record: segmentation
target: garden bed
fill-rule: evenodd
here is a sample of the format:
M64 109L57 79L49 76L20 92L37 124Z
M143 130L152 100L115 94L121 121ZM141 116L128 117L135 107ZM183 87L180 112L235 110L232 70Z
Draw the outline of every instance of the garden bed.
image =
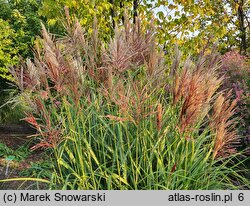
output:
M0 148L1 152L0 161L0 179L18 178L23 177L23 174L25 174L25 171L29 171L32 167L32 165L37 164L44 161L44 152L39 150L34 152L30 151L31 139L30 135L34 134L34 130L26 125L14 124L9 124L5 126L0 124ZM37 184L32 181L12 181L8 182L0 183L0 189L38 189ZM46 189L45 185L39 184L39 189ZM8 157L13 156L15 159L8 161Z

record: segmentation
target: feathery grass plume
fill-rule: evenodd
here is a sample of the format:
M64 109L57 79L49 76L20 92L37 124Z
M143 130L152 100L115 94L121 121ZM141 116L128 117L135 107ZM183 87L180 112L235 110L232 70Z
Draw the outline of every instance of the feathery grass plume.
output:
M155 64L155 53L153 33L152 28L148 30L145 35L141 30L140 20L137 20L135 25L131 25L128 20L125 20L125 28L123 29L115 28L115 33L114 37L110 42L107 49L103 50L103 55L102 57L104 64L112 68L119 73L122 73L127 70L142 65L147 61L148 65L149 70L153 69L152 64ZM151 52L149 45L153 46L152 47ZM152 71L148 72L152 73Z
M176 104L181 101L180 123L179 128L181 133L191 132L196 124L203 119L204 119L208 112L212 103L213 96L214 96L221 83L222 79L218 77L217 71L218 67L218 62L213 60L213 64L205 58L201 57L202 59L198 60L199 64L196 65L189 60L187 60L183 66L183 68L180 72L176 72L174 81L173 90L173 103ZM175 69L177 71L177 65L178 61L174 61ZM180 55L177 51L177 56L181 56Z
M113 40L111 40L107 50L103 52L103 60L106 64L107 66L112 68L114 70L121 73L127 70L131 65L131 59L133 55L135 55L129 46L129 44L125 41L125 37L124 32L118 30L117 26L115 29L115 35Z
M157 92L153 89L151 88L150 90L150 84L147 84L146 82L145 86L138 81L132 83L132 87L134 92L133 96L135 97L132 100L132 113L135 120L138 123L154 114L155 114L155 108L154 108L156 103L155 100L152 99L152 93L156 93Z
M149 86L148 84L144 85L142 85L138 80L137 82L130 79L119 79L116 81L112 81L112 83L111 88L105 88L105 86L102 90L103 95L107 98L107 100L115 104L119 109L119 113L124 119L128 119L137 124L143 119L154 113L154 105L153 103L149 101L150 97L150 92Z
M239 142L239 139L235 129L236 121L237 120L232 118L233 115L237 104L236 100L230 101L229 96L230 98L231 93L229 93L226 97L221 94L217 97L214 103L209 125L214 132L215 134L215 143L214 147L213 156L215 158L220 157L224 157L233 154L237 153L236 147Z
M170 72L170 76L173 77L176 73L180 64L181 59L182 55L180 50L179 50L177 45L175 45L174 51L174 55L172 63Z
M126 117L119 117L111 115L106 115L105 117L109 118L110 120L114 120L119 122L123 122L130 121L134 123L135 125L136 123L132 118Z
M39 131L41 130L41 127L38 123L36 119L32 114L27 114L29 115L21 120L23 120L27 122L34 127Z
M164 60L162 52L162 50L158 51L156 47L156 41L154 40L154 36L153 36L151 41L150 42L149 49L149 53L147 58L145 58L145 62L144 63L146 67L147 73L150 76L154 75L156 80L157 79L158 79L160 75L160 74L164 69L165 65L164 64ZM161 79L160 81L162 81Z
M15 82L17 82L17 84L21 90L22 92L24 89L28 89L32 91L36 89L37 87L40 88L40 75L36 73L40 71L37 71L34 65L29 58L25 63L22 58L20 62L20 69L15 68L14 70L12 67L11 71L12 75L13 75L15 80L19 80Z
M192 74L192 75L187 88L185 92L186 92L181 110L180 117L180 131L183 132L192 128L195 124L197 120L199 120L201 114L204 108L206 110L204 102L205 98L204 92L205 88L203 87L206 86L202 84L204 81L203 77L198 73L194 74Z
M57 45L55 41L54 43L51 36L47 31L43 24L42 26L43 46L45 69L45 71L48 75L49 79L53 82L54 89L60 93L63 89L63 85L66 80L65 75L67 69L66 69L64 60L58 45Z
M160 102L157 106L157 126L158 132L162 127L162 120L163 112L162 105Z
M67 23L66 26L66 30L69 32L71 29L72 28L71 23L72 23L70 17L69 8L66 6L64 6L64 10Z

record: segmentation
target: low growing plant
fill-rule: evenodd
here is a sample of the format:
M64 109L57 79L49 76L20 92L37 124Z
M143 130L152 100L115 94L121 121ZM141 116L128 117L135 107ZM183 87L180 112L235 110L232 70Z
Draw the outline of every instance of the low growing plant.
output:
M12 157L12 160L17 161L21 161L28 157L31 152L28 147L28 146L25 145L20 147L15 150L12 149L6 145L2 143L0 143L0 157L5 158Z

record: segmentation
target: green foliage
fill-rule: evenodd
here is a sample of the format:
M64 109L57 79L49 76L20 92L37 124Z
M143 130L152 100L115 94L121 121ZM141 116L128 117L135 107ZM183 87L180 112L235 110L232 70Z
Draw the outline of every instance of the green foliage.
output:
M76 17L80 23L88 34L91 34L93 31L93 24L99 23L98 24L100 38L105 39L107 42L114 33L115 26L118 25L124 24L124 17L125 13L130 19L134 19L138 16L147 14L147 17L143 23L149 24L148 18L153 17L148 15L153 13L151 12L147 12L146 7L141 4L138 0L135 1L131 0L124 1L118 0L101 0L97 1L87 0L44 0L42 2L42 6L39 10L39 14L45 18L50 30L51 31L58 34L65 34L65 28L69 22L74 22ZM65 21L65 12L68 19ZM137 7L133 6L136 2Z
M33 0L12 0L8 1L0 0L0 77L8 80L12 80L11 76L8 71L8 67L15 65L18 61L18 54L25 58L29 56L30 58L33 54L31 48L33 44L35 38L40 32L41 27L40 22L37 11L40 4L39 1Z
M31 47L36 36L36 35L40 34L41 27L40 24L41 19L40 21L38 14L38 9L41 3L39 1L35 0L11 0L6 3L2 2L1 3L1 7L0 17L9 23L9 24L16 34L16 38L14 39L15 43L15 47L17 48L20 55L25 58L28 56L32 56L33 54L31 50Z
M46 160L38 162L32 163L31 162L31 166L28 168L20 172L20 176L25 177L36 177L46 179L50 179L53 169L53 164L52 166L51 161Z
M14 160L15 161L21 161L25 159L29 156L31 152L28 148L27 145L24 145L15 150L14 150L10 148L6 145L2 143L0 143L0 157L6 158L6 160L10 161Z
M0 18L0 63L0 76L1 80L3 78L10 80L12 79L11 76L8 71L8 66L15 64L17 61L17 56L18 49L15 48L14 40L16 36L15 32L10 26L8 22Z
M94 22L94 18L96 18L100 27L100 32L104 37L109 38L112 31L112 21L110 17L110 11L111 5L108 0L96 1L92 1L88 0L86 1L82 0L78 1L74 0L56 0L58 1L50 0L45 0L42 2L42 6L39 10L39 15L46 17L48 25L50 26L51 30L62 33L66 29L62 26L66 26L66 22L62 19L65 19L65 12L64 8L66 5L69 10L71 20L78 18L81 24L87 32L92 33L92 26Z
M239 12L238 8L241 6L245 14L244 19L245 24L243 30L247 32L249 29L249 24L248 20L249 16L250 5L249 1L233 1L229 0L217 1L197 1L175 0L169 4L165 1L156 1L154 5L156 9L156 16L159 17L156 22L159 26L158 34L160 43L163 44L167 41L165 47L167 51L172 48L172 44L178 44L184 53L185 54L190 54L190 52L197 54L201 52L205 49L209 51L214 43L217 43L221 51L228 51L231 47L236 46L240 48L241 40L241 30L238 16Z

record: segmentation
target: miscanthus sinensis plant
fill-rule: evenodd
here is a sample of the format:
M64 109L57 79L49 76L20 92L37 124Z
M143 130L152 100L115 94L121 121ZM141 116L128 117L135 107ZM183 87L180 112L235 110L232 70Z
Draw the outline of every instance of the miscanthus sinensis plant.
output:
M197 63L188 59L184 62L180 61L182 55L177 51L171 68L167 67L164 61L164 56L155 42L155 33L154 28L141 25L139 20L134 26L126 19L123 28L116 28L114 36L108 43L100 41L98 37L98 26L94 23L92 36L86 36L78 21L74 23L68 19L66 26L68 34L62 38L57 38L47 32L43 25L42 30L42 38L36 46L34 61L28 60L18 69L12 72L23 94L33 111L24 119L37 129L36 138L39 142L31 149L44 148L49 151L54 169L49 180L51 189L234 189L247 187L250 183L238 172L243 160L234 161L239 155L235 148L238 138L235 132L235 121L232 117L235 109L235 102L228 99L229 94L216 93L223 80L217 73L219 63L217 54L200 57Z

